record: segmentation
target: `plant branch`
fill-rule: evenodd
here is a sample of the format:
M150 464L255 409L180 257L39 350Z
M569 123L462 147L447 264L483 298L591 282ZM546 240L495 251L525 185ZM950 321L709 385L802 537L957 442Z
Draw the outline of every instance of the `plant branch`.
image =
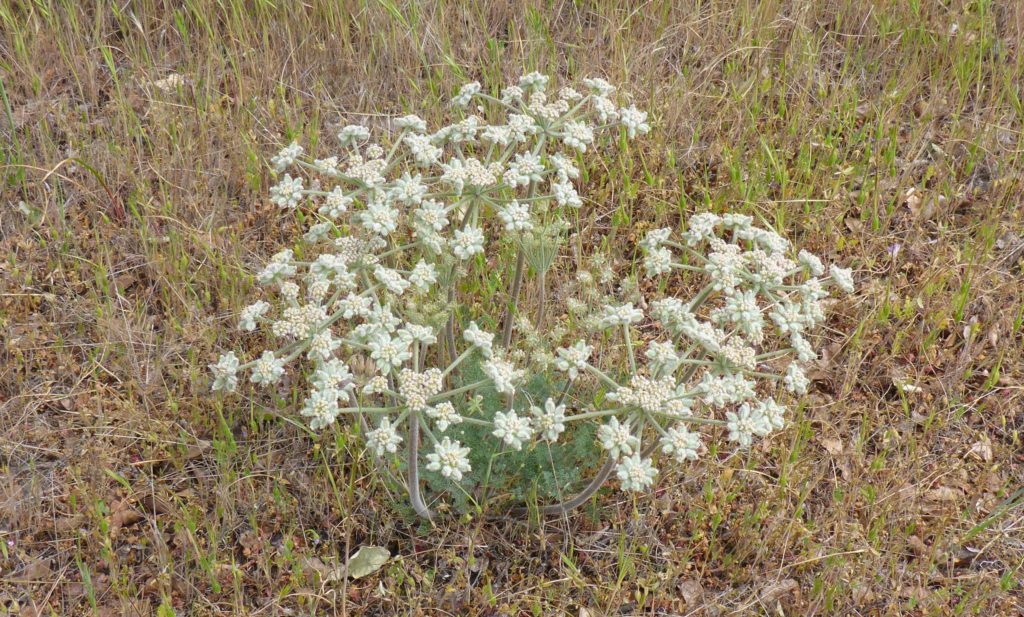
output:
M419 418L417 414L411 414L409 418L408 443L408 459L407 463L408 473L408 489L411 503L418 516L432 521L432 513L423 500L419 485L418 453L419 443Z

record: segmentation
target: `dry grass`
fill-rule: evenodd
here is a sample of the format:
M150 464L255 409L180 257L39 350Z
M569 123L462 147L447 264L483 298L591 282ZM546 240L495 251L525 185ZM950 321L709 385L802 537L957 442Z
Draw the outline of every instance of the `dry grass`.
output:
M0 615L309 615L315 614L630 615L1018 615L1023 611L1024 515L1021 510L1024 363L1021 192L1024 7L1013 1L800 2L504 2L431 4L382 0L218 0L95 2L72 0L0 0L0 145L5 160L0 208L0 432ZM813 251L854 266L862 286L855 299L835 305L813 391L786 431L744 457L714 458L660 480L655 496L631 502L609 492L573 517L542 522L449 520L427 529L396 505L345 430L315 440L263 411L267 401L236 398L224 404L207 395L205 365L233 341L233 314L249 300L249 268L287 241L295 225L267 203L266 157L295 134L315 139L340 118L362 120L405 110L440 119L447 96L466 77L494 85L519 75L525 66L574 78L597 73L622 84L657 115L656 131L638 147L591 174L580 242L616 241L623 273L631 268L633 240L645 230L705 209L752 212ZM319 574L365 543L387 545L397 557L368 580L321 582ZM161 90L160 79L182 75L182 87Z

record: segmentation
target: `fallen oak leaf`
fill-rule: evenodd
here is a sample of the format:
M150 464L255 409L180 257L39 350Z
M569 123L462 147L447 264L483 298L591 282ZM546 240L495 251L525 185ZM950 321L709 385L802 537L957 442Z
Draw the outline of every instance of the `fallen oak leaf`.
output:
M695 579L688 579L677 583L677 590L688 608L695 608L703 601L704 589L700 582Z
M375 572L383 566L391 557L390 551L384 547L372 546L363 546L355 554L351 556L346 566L347 575L355 579L363 578Z
M841 455L843 451L843 445L841 440L833 438L822 438L819 440L821 445L830 455L835 456Z
M954 488L946 486L942 486L931 490L926 493L926 497L929 501L942 502L953 502L958 500L962 496L961 492Z
M335 581L339 579L339 572L340 568L329 566L323 563L323 561L317 557L316 556L303 558L301 562L304 570L308 573L315 574L323 583Z
M130 507L127 499L118 502L108 520L110 532L113 536L122 528L135 524L143 520L144 516L136 510Z
M759 601L766 605L789 595L799 595L799 585L796 580L789 578L774 583L765 587L759 595Z
M973 456L982 461L987 462L991 462L993 459L993 452L990 440L986 438L973 444L968 452L968 454Z

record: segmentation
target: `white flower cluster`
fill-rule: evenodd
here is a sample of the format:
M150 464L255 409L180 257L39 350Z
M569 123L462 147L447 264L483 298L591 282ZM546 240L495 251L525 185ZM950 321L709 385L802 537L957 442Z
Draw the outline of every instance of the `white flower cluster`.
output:
M703 281L704 287L694 298L644 298L635 293L599 306L586 297L565 299L573 312L590 311L592 318L542 330L515 312L523 275L543 270L554 261L567 209L584 206L576 185L585 156L650 131L646 112L616 102L615 88L599 77L551 92L548 77L532 72L504 89L490 90L475 82L462 87L452 100L454 110L476 110L433 132L417 115L399 117L378 144L368 128L349 124L336 132L340 150L316 159L294 142L273 157L270 165L282 176L270 192L272 201L287 210L301 209L309 225L300 248L282 250L256 275L266 297L241 310L238 327L242 332L267 331L281 344L244 363L231 351L211 365L213 390L233 391L244 371L256 385L276 385L290 366L311 376L301 413L314 431L329 427L344 414L363 415L366 445L377 457L394 459L404 442L415 457L422 440L427 469L456 482L472 471L469 449L457 439L464 423L482 426L506 450L524 450L563 439L579 421L598 422L597 442L616 463L623 490L645 491L655 481L654 451L680 462L696 460L709 436L697 429L718 430L742 447L782 426L785 409L770 396L777 383L796 394L805 394L810 384L800 365L816 356L809 336L823 320L827 284L852 291L852 272L833 266L827 271L820 259L802 250L796 256L785 238L754 226L747 215L698 214L675 240L671 229L654 230L642 242L646 273L657 278L680 270ZM490 279L495 268L510 275L499 301L467 295L461 281ZM544 376L560 393L535 401L523 389L528 377ZM491 389L506 407L482 410L477 391ZM615 273L606 266L598 278L610 289ZM501 260L518 250L516 265ZM476 371L467 370L466 358L474 358ZM596 325L597 332L578 327L582 322Z

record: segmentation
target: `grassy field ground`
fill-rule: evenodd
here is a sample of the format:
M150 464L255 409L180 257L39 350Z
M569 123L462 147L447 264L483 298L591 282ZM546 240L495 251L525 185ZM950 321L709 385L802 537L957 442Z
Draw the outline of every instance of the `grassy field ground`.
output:
M0 0L0 249L0 614L21 615L802 615L1020 615L1024 609L1024 447L1022 151L1024 144L1024 4L1008 0L649 2L531 1L434 4L385 0L143 0L105 3L74 0ZM291 137L318 138L341 119L372 124L383 114L415 112L435 123L446 115L446 100L465 79L496 87L533 68L567 79L603 75L652 111L654 131L592 174L583 191L587 239L620 247L616 270L632 271L637 238L652 226L675 225L697 210L749 212L818 254L854 267L859 288L853 299L834 304L811 394L798 406L788 429L744 456L708 459L660 478L654 494L631 500L607 492L573 515L542 522L449 517L430 528L396 504L347 428L312 439L293 425L259 413L260 401L209 397L206 365L236 341L235 315L251 298L251 270L291 239L296 224L268 201L268 158ZM331 576L337 563L366 543L387 546L395 557L377 573L357 581Z

